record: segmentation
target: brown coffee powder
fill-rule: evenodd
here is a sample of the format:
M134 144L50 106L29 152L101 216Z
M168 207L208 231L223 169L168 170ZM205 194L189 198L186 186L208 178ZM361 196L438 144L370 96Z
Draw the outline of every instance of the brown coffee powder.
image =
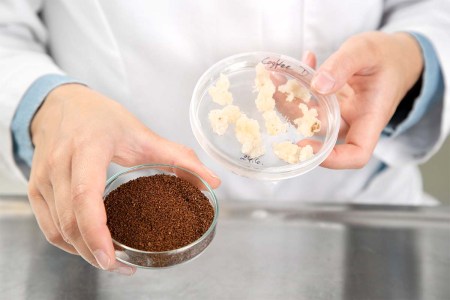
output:
M146 251L166 251L180 248L193 242L202 236L211 225L214 215L214 211L208 199L199 189L187 181L175 176L161 174L147 177L141 177L123 184L106 196L105 205L107 216L107 224L112 236L116 241L133 248Z

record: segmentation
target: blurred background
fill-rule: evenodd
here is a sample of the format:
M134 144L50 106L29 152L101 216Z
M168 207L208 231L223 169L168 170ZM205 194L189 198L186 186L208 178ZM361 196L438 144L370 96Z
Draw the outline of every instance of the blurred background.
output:
M421 166L421 170L424 178L423 179L424 188L426 192L443 203L450 204L450 138L447 138L445 143L438 153L433 156L431 160ZM26 186L7 179L5 175L0 170L0 195L15 195L26 194Z
M433 156L431 160L421 166L421 170L424 178L424 187L425 191L439 200L444 203L450 204L450 138L447 138L446 142L437 154Z

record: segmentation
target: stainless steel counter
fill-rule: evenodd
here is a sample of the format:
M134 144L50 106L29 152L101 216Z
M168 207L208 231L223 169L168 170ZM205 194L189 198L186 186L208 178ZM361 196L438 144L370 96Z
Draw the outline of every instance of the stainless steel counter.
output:
M442 207L420 209L409 207L341 206L326 205L316 206L293 203L239 203L222 201L220 218L215 239L205 253L190 263L163 270L139 270L132 278L95 270L78 257L67 254L49 245L41 234L25 199L2 197L0 203L0 299L216 299L397 299L450 299L450 207Z

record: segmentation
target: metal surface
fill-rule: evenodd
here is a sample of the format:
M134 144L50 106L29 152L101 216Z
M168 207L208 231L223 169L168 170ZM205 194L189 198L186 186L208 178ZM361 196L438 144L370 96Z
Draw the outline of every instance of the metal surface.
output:
M0 202L0 299L246 299L450 299L450 207L429 208L354 206L312 206L295 203L238 203L222 201L220 218L215 239L205 253L190 263L164 270L140 270L131 278L94 269L78 257L67 254L48 244L40 232L25 199L8 199L4 197Z

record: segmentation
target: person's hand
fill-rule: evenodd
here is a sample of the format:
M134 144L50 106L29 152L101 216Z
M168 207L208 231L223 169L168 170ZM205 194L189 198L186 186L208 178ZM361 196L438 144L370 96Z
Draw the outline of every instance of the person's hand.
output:
M368 32L351 37L319 67L312 81L312 88L322 94L336 93L339 101L341 113L341 122L340 135L343 139L343 143L336 145L327 159L323 162L322 166L335 169L352 168L361 168L369 161L381 133L393 115L400 102L420 77L423 67L423 58L419 45L413 37L406 33L389 34L380 32ZM311 53L304 56L304 61L314 67L316 58Z
M28 191L29 199L38 223L47 240L52 244L70 253L81 255L88 262L105 270L112 270L131 275L135 269L116 261L111 236L106 223L106 215L102 197L105 186L107 168L111 161L126 166L155 162L182 166L195 172L207 181L212 187L217 187L221 181L201 163L192 150L164 139L147 128L121 105L82 85L69 84L58 87L50 93L32 121L31 127L32 139L35 146Z

